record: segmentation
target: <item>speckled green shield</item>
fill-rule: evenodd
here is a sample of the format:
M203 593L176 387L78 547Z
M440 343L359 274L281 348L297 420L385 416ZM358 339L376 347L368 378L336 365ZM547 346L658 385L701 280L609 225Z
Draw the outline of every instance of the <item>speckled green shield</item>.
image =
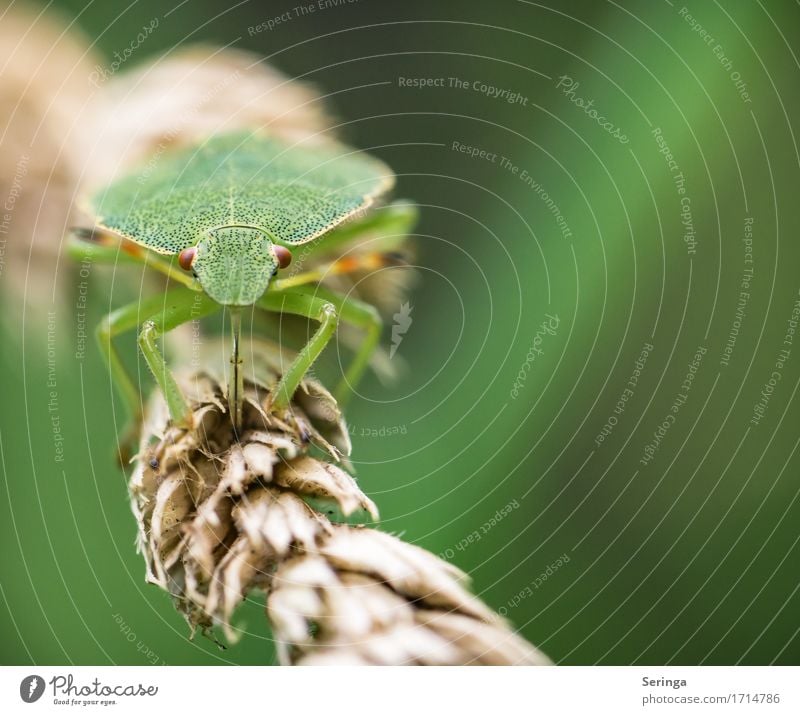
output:
M201 144L156 155L145 166L96 193L90 201L99 226L161 254L176 254L194 245L199 247L193 268L205 291L217 302L238 305L251 304L265 289L276 267L270 243L302 244L321 235L365 207L394 184L392 172L384 163L333 141L294 144L261 135L238 132L214 137Z
M371 203L374 198L391 188L393 181L392 171L380 161L335 142L292 144L269 137L237 132L213 137L202 144L156 155L140 170L119 180L92 197L91 204L100 225L159 253L174 254L195 244L209 230L229 226L247 226L261 229L279 242L299 244L312 240Z

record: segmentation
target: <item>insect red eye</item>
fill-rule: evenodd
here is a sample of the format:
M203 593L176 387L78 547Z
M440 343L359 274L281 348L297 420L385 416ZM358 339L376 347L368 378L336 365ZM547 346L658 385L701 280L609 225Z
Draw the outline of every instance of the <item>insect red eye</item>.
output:
M283 269L289 266L292 259L292 255L290 251L285 247L276 245L274 248L274 252L279 268Z
M196 255L197 251L196 247L191 247L184 250L179 254L178 261L181 268L185 270L190 270L193 262Z

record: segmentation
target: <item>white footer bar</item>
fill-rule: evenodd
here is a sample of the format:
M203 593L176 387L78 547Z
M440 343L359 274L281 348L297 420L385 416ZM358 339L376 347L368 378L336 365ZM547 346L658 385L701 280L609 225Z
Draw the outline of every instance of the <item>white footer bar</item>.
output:
M559 667L537 668L359 668L199 667L24 667L0 668L0 713L96 712L133 713L217 713L227 715L252 712L331 715L374 712L383 715L461 715L505 713L609 713L618 714L652 712L800 713L800 667Z

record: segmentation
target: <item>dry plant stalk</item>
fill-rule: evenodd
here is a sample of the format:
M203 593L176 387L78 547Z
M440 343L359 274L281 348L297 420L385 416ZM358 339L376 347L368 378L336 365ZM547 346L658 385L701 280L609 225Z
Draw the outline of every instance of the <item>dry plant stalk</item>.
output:
M268 412L269 389L277 380L278 370L267 362L256 367L259 379L247 382L243 429L237 441L230 425L222 382L205 371L184 374L181 379L193 406L194 428L187 432L170 426L165 404L155 395L144 426L141 448L130 483L132 507L139 525L139 548L145 556L148 580L169 592L193 629L221 625L229 641L237 638L230 620L237 605L253 590L267 593L267 613L282 664L548 664L546 657L510 630L507 623L467 591L467 575L427 551L372 528L331 521L332 514L352 519L377 521L377 508L345 470L328 460L339 460L346 467L350 445L347 430L334 400L318 382L306 380L283 419Z
M75 218L72 206L74 194L81 179L83 159L89 148L90 140L80 119L92 96L92 88L87 79L97 59L89 49L88 40L73 31L65 31L66 22L59 15L15 3L3 8L0 26L0 193L0 292L8 313L15 316L30 311L28 318L33 325L56 301L50 288L55 283L58 251L66 229ZM69 283L59 282L59 290L65 290Z

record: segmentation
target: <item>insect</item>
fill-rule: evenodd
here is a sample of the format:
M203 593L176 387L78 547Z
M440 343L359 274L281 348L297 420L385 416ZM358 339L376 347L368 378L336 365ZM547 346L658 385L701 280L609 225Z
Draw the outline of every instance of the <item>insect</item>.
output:
M386 264L391 255L378 252L342 253L363 235L405 236L417 217L412 205L399 201L362 214L394 185L393 173L383 162L333 141L293 143L256 133L238 132L213 136L203 143L165 152L148 165L125 176L90 197L89 208L96 217L95 228L74 230L69 241L69 253L80 260L142 262L165 274L177 287L113 311L98 326L97 337L108 368L136 423L141 417L141 398L112 340L121 333L138 328L138 345L163 394L173 423L188 428L190 415L187 402L158 348L158 337L184 323L227 309L230 313L233 341L228 401L234 428L241 426L243 373L239 347L242 308L248 307L304 317L317 322L319 327L285 370L271 394L272 411L286 410L302 379L333 336L340 320L362 329L364 337L334 394L342 402L356 385L381 337L382 321L375 306L331 290L321 283L326 277ZM313 256L317 266L282 278L281 271L291 263L292 248L308 243L303 249L303 263Z

